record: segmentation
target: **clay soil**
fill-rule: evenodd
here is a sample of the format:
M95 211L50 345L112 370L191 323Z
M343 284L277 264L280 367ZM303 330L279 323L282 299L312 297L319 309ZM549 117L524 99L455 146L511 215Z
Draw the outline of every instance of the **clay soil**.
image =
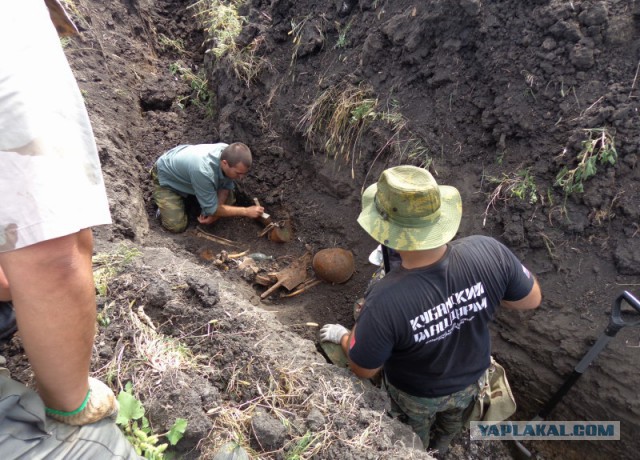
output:
M506 367L519 407L515 421L534 417L606 327L613 301L624 290L640 295L640 113L640 4L634 0L579 1L459 0L429 1L246 1L238 10L244 21L236 47L253 50L261 66L251 78L239 78L228 55L218 58L209 50L214 44L198 19L192 2L135 0L115 2L75 0L72 13L82 32L64 46L83 93L98 143L114 224L95 230L97 255L140 251L130 264L120 266L99 298L101 319L92 369L118 391L130 380L159 433L180 416L189 420L188 430L176 449L177 458L211 458L221 443L235 438L256 458L427 458L406 426L385 416L385 392L328 363L317 347L317 327L329 322L353 326L352 304L361 297L376 267L367 261L376 244L356 223L362 189L376 181L383 168L403 163L428 167L439 183L457 186L463 196L464 216L458 237L485 233L507 244L539 278L545 298L541 307L532 313L500 312L494 325L493 355ZM226 246L194 235L195 219L185 234L171 235L160 227L151 198L149 170L158 156L179 143L245 142L254 152L254 168L238 188L238 204L249 205L256 196L276 220L291 222L292 241L280 244L258 236L262 224L244 219L227 219L203 230L236 243ZM526 442L526 446L539 458L638 458L640 333L629 327L615 337L550 416L551 420L621 421L620 442ZM265 287L255 283L255 275L280 270L305 253L335 247L351 250L355 258L355 272L346 284L320 283L291 298L285 288L262 300ZM345 151L332 151L325 125L305 125L310 109L332 90L341 95L355 88L375 102L375 108L361 134L353 143L344 139ZM612 163L596 162L596 174L584 182L584 190L568 194L555 183L560 170L577 168L586 142L609 133L618 155ZM446 458L511 458L512 448L497 441L471 444L463 433ZM173 366L142 345L160 336L187 346L198 365ZM17 379L32 381L18 337L0 349ZM224 255L244 251L272 256L266 260L224 259ZM189 72L206 78L204 89L188 79ZM519 195L507 188L510 183L530 184ZM308 450L296 451L308 433L314 440ZM237 426L224 417L234 412Z

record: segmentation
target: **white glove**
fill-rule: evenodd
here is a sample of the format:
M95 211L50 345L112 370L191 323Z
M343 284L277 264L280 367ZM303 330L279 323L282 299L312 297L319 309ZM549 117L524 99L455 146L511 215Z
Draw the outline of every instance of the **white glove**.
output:
M349 330L343 326L339 324L326 324L321 328L320 333L320 340L324 342L331 342L337 344L341 344L341 340L343 336L349 334Z

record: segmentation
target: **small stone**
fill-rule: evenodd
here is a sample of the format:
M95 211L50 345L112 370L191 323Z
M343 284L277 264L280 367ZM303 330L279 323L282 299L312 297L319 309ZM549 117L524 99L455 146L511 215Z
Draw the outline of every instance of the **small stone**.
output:
M320 410L316 408L312 408L307 417L307 425L312 432L321 431L326 423L326 419Z
M594 57L594 53L593 49L582 44L578 42L574 47L571 52L570 59L573 65L578 69L585 70L591 68L595 62Z
M286 438L286 429L281 421L263 411L260 411L252 418L251 423L254 435L259 444L264 448L268 450L276 450L282 447Z

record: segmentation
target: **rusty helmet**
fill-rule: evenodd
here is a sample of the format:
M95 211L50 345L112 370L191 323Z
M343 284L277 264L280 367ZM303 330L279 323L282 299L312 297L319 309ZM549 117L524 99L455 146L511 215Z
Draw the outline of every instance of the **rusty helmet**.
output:
M328 248L318 251L315 255L312 264L313 269L317 276L323 280L332 283L343 283L349 280L354 272L354 258L351 251L340 248Z

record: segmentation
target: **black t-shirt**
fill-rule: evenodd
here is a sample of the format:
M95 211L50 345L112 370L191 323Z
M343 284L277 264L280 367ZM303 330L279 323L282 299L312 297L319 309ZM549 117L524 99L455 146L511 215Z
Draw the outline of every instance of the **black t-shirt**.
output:
M477 381L490 364L490 333L488 327L501 300L520 300L530 293L534 282L533 277L510 250L493 238L482 236L470 236L449 243L444 257L433 265L417 269L393 268L382 280L370 287L365 296L365 307L357 320L355 335L351 340L349 355L351 360L360 367L374 369L384 365L385 376L392 385L409 394L422 397L434 397L452 394Z

